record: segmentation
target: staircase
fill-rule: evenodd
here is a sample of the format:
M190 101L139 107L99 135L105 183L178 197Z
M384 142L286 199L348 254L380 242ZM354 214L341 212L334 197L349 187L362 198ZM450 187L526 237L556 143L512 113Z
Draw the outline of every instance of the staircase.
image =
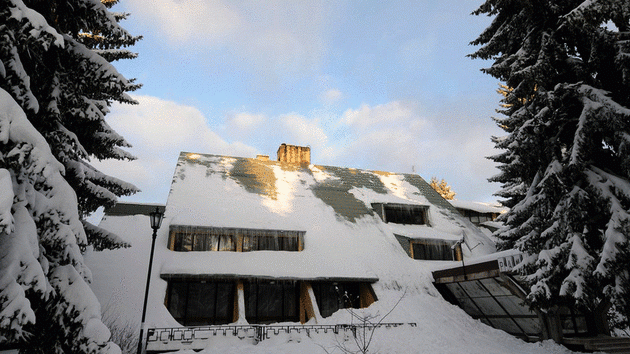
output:
M630 354L630 337L620 337L598 336L599 337L581 338L565 338L562 343L572 348L573 347L583 349L590 352L621 353Z

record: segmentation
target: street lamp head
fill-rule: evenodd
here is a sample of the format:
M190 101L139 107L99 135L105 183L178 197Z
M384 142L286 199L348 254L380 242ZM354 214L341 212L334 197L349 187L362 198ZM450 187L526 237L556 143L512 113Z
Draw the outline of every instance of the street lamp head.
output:
M156 207L155 211L154 211L149 214L150 220L151 228L155 231L160 228L162 221L163 217L163 213L159 210L159 207Z

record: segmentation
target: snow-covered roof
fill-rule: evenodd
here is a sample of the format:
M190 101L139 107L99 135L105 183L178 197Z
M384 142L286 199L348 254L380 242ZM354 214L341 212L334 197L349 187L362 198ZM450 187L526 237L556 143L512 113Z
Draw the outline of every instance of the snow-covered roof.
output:
M464 209L475 211L481 213L498 213L498 214L506 212L507 208L502 206L498 204L493 204L480 202L457 200L449 200L450 204L454 206L455 208Z
M379 279L389 272L395 272L396 262L386 262L391 257L408 257L394 237L394 233L412 238L459 240L465 231L468 237L479 239L485 246L475 250L481 253L493 252L495 246L486 236L460 214L419 176L414 174L403 174L307 164L291 164L257 159L182 152L179 157L166 207L164 225L290 230L306 231L304 250L300 252L264 251L242 253L236 252L167 252L161 270L162 277L186 274L193 276L259 277L272 276L280 278L303 279L336 278ZM388 203L420 205L428 208L429 225L401 225L384 223L372 209L372 203Z

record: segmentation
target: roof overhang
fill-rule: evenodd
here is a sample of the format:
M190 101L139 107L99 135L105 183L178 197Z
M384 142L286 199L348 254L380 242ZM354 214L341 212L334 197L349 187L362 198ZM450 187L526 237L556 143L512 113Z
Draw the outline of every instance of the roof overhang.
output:
M353 282L374 283L380 280L376 277L337 277L333 276L329 277L292 277L280 276L258 275L228 274L173 274L163 273L159 276L164 280L220 280L265 280L288 281L304 281L315 282L319 281L334 282Z

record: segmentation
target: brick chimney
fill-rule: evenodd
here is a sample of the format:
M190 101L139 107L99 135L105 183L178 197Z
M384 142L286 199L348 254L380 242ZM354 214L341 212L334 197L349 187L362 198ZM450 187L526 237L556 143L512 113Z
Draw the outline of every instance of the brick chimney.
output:
M280 162L295 164L310 164L310 147L304 147L300 146L290 145L284 143L280 145L280 146L277 152L277 160Z

